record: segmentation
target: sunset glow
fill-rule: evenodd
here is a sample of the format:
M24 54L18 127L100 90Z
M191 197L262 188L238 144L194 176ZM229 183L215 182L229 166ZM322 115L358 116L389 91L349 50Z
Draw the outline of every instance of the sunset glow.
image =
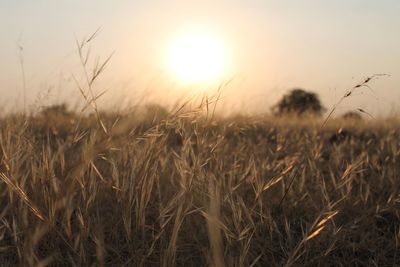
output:
M221 40L211 34L205 33L193 32L180 36L171 43L167 53L167 66L173 77L172 78L187 84L208 82L220 79L226 67L228 58L227 50Z

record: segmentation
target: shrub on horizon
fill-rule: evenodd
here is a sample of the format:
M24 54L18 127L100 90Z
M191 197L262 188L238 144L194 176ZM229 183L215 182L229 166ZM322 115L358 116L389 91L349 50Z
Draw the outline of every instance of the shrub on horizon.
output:
M361 115L359 113L352 111L351 111L344 113L341 117L342 119L349 120L354 120L358 121L363 119Z
M320 116L325 110L321 103L317 94L312 92L310 92L297 88L296 88L291 90L288 94L284 95L280 101L274 106L273 106L272 110L275 115L295 115L299 116L308 115L316 115Z

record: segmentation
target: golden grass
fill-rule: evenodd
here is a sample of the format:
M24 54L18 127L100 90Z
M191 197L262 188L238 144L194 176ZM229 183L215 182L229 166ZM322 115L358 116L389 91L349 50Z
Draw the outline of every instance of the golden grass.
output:
M282 118L207 119L200 113L183 111L160 118L135 121L135 115L113 116L96 112L95 117L70 114L43 114L32 117L10 116L1 119L0 140L0 261L2 266L206 266L400 266L400 179L400 123L395 120L377 120L354 122L330 120L321 132L320 123L313 120L292 121ZM329 141L341 127L350 134L337 142ZM103 124L99 126L100 115Z

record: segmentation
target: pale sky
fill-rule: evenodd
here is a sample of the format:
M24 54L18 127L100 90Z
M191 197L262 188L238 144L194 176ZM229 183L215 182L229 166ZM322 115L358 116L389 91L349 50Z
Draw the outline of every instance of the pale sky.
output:
M279 0L182 1L172 0L165 1L53 0L0 0L0 89L3 104L9 107L22 105L22 80L19 62L18 41L24 48L23 53L28 101L32 106L79 97L71 77L81 75L74 38L82 39L101 27L101 32L92 44L92 55L106 58L110 53L115 52L106 71L96 86L96 90L109 89L103 97L104 104L123 99L141 100L144 94L161 101L175 101L179 94L200 94L201 90L181 86L168 72L163 61L168 44L181 32L199 28L217 35L223 41L230 56L224 79L234 79L223 91L226 106L260 112L267 111L289 88L298 87L317 92L326 108L330 108L348 88L370 75L380 73L389 73L392 77L382 77L371 84L372 90L362 89L340 107L342 111L361 108L378 115L400 110L400 0L394 0Z

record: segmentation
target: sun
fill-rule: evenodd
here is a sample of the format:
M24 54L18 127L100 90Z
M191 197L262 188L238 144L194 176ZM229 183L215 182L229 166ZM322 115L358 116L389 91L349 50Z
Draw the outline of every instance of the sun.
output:
M178 37L171 43L168 50L167 59L168 68L174 78L186 84L194 84L215 81L222 78L222 76L226 68L228 56L227 50L224 44L217 36L204 32L189 32Z

